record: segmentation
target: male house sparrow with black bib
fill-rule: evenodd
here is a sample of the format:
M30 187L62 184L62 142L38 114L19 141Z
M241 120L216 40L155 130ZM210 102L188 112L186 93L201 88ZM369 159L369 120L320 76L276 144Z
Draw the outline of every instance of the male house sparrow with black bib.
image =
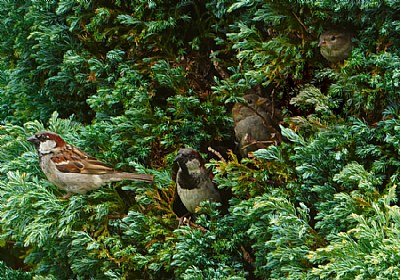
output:
M81 151L77 148L65 142L60 136L55 133L47 131L43 131L34 135L27 140L34 144L38 152L40 161L40 167L50 182L54 184L60 189L68 192L67 197L73 193L85 194L86 192L100 188L101 186L111 182L115 182L125 180L141 181L149 183L153 181L153 175L141 174L115 171L112 167Z
M234 130L236 139L239 143L240 153L243 157L247 157L249 152L262 148L264 148L269 145L281 142L281 137L279 123L282 118L280 111L274 107L268 99L257 95L258 94L248 94L244 96L246 103L236 103L232 109L232 116L234 123Z
M330 62L335 63L340 62L348 58L351 53L352 49L352 38L351 34L347 32L341 31L329 30L331 31L326 31L321 34L319 39L319 43L320 51L321 55Z
M204 161L200 154L195 149L185 148L179 150L174 162L176 173L175 179L176 185L176 193L173 205L174 212L180 217L190 213L195 213L195 209L199 206L202 201L207 200L217 202L221 202L221 197L219 192L212 181L211 176L204 165Z

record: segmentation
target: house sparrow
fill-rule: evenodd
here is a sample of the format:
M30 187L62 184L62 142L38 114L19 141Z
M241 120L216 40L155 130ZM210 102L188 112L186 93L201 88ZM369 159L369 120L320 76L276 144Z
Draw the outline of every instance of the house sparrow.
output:
M318 46L320 47L320 52L322 56L330 62L336 63L342 61L348 57L351 53L352 49L352 37L350 33L331 30L333 31L329 31L323 32L320 36L320 38Z
M240 153L243 157L247 157L248 152L263 148L267 145L279 143L281 140L281 136L279 126L279 122L281 121L282 117L279 110L274 107L270 101L266 98L261 97L255 94L248 94L244 96L247 104L237 103L232 107L232 116L234 123L234 129L235 135L240 147Z
M149 183L153 181L153 175L121 172L115 170L111 167L90 156L71 145L66 143L60 136L55 133L47 131L43 131L34 135L28 139L36 148L38 152L40 161L40 167L49 180L59 188L68 192L68 196L74 193L84 194L88 191L97 189L110 182L115 182L125 180L141 181Z
M204 162L201 156L196 150L188 148L180 149L174 161L174 166L176 170L175 180L176 184L176 193L173 205L173 209L177 216L181 217L188 213L195 213L195 209L199 206L201 201L208 200L210 201L221 202L221 197L219 192L212 181L211 177L204 164Z

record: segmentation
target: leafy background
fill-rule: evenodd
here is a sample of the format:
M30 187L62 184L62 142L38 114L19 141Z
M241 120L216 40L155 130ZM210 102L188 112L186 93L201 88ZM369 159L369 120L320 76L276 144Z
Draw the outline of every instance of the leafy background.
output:
M0 273L3 279L399 279L400 211L398 205L400 126L399 112L400 70L400 4L398 0L376 1L251 1L217 0L197 1L134 1L11 0L0 2L0 220ZM43 128L55 131L71 143L123 170L138 170L155 175L155 184L120 183L65 200L59 190L47 181L39 169L36 153L25 139ZM179 226L171 207L175 186L171 179L172 160L180 147L190 147L200 150L207 159L218 188L232 192L227 214L222 214L215 204L205 202L196 220L197 227ZM256 91L273 99L285 116L282 128L284 143L255 152L254 157L239 159L236 154L230 110L246 93ZM339 26L355 33L352 56L342 65L332 66L319 55L318 36L324 30ZM208 151L210 146L225 156L225 162Z

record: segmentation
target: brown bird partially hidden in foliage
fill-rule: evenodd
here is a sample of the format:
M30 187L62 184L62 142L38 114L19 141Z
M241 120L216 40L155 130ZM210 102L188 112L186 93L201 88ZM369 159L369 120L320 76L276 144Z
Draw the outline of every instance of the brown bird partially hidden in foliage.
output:
M239 143L240 153L243 157L247 157L249 152L262 148L264 148L269 145L281 142L281 136L279 127L279 123L282 119L280 111L274 107L272 103L267 98L261 97L255 94L250 94L243 96L247 103L238 103L233 106L232 111L232 115L234 123L234 130L236 139Z
M68 192L68 194L77 193L83 194L91 190L95 190L108 183L126 180L141 181L149 183L153 181L153 175L123 172L115 171L112 167L81 151L77 148L65 142L60 136L55 133L47 131L43 131L34 135L28 139L36 148L38 152L40 160L40 166L42 170L47 177L49 181L56 185L58 188Z
M221 197L219 192L212 181L211 175L206 168L202 157L196 150L188 148L179 150L174 162L176 189L175 197L172 206L173 210L178 217L182 217L186 215L195 213L195 209L199 206L201 202L207 200L217 202L221 202Z
M352 37L351 33L346 32L342 31L331 30L324 32L320 35L319 42L320 52L322 56L330 62L335 63L340 62L348 58L351 53L352 49Z

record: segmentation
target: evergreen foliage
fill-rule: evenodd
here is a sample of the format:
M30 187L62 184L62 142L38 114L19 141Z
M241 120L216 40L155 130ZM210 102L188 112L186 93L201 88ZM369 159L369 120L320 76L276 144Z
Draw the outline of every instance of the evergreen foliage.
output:
M0 279L399 279L400 213L399 209L400 137L400 4L398 0L382 1L259 1L238 0L110 1L39 0L35 1L7 0L0 3ZM155 175L155 184L120 182L83 195L62 199L62 192L49 182L39 168L37 154L25 139L44 128L56 132L70 143L122 170L139 170ZM190 147L200 150L207 160L217 187L232 194L225 211L216 203L204 202L194 221L180 227L171 207L175 187L171 177L173 158L180 147ZM230 108L250 92L266 95L285 116L281 129L284 140L281 144L256 151L248 158L239 158L235 146ZM352 55L341 65L332 65L319 54L318 36L324 29L341 27L354 32ZM208 146L220 152L225 160L208 151Z

